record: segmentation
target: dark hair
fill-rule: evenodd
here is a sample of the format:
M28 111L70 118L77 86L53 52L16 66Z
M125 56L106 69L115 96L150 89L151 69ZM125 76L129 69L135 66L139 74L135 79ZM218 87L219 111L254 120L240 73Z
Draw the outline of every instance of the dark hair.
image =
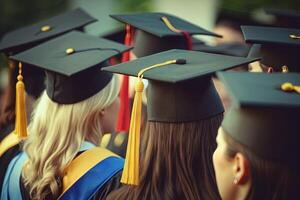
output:
M234 140L230 135L224 132L224 137L227 144L227 148L226 153L231 159L239 152L245 156L249 163L250 169L250 173L252 184L250 191L247 197L247 200L265 199L274 200L285 200L294 199L298 196L299 192L298 191L300 187L299 179L300 177L299 169L296 169L283 163L276 162L267 160L262 158L251 151L250 149Z
M109 195L108 199L135 199L139 200L146 199L162 199L166 200L177 199L220 199L215 180L212 161L212 155L216 145L215 138L219 127L223 118L223 113L209 119L194 122L182 123L147 122L145 131L142 138L141 159L140 178L140 182L138 186L124 186Z

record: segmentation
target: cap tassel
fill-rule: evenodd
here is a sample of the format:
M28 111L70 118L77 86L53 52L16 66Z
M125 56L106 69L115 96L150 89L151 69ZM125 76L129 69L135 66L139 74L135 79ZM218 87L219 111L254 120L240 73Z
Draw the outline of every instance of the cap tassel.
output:
M187 50L191 50L193 49L193 45L191 36L188 31L181 30L174 27L168 19L168 18L163 16L162 18L161 16L161 19L168 28L173 32L181 34L184 36L187 44Z
M144 87L142 80L142 78L138 78L138 79L135 86L135 94L134 98L132 114L129 131L128 145L126 153L125 165L123 171L121 182L125 184L136 185L138 185L139 181L139 157L140 135L141 118L142 104L142 95Z
M129 77L125 75L124 74L121 87L120 94L120 110L118 115L117 124L116 130L119 132L124 131L128 131L130 123L130 117L129 98ZM133 37L133 28L129 25L127 24L126 26L125 45L128 46L132 45ZM124 51L122 58L122 62L126 62L130 60L130 51L126 51L125 53Z
M154 68L160 67L172 64L186 64L186 59L178 59L176 60L171 60L161 63L150 66L139 71L137 81L135 85L135 93L129 130L128 144L127 147L125 163L121 180L122 183L132 185L139 185L139 160L140 138L141 121L142 103L142 95L144 87L142 80L143 76L145 72Z
M16 92L16 111L15 132L20 139L26 138L27 136L27 119L25 101L25 87L23 82L22 69L22 65L23 64L19 63L19 73L17 77Z

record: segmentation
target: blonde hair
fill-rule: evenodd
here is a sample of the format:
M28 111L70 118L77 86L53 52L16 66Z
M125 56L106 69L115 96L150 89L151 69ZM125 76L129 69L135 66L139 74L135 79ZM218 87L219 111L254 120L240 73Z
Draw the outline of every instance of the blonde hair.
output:
M75 157L78 152L83 141L86 140L98 145L103 133L101 129L100 118L102 109L112 104L118 95L119 89L119 79L114 75L111 82L102 90L93 96L83 101L73 104L65 105L56 103L49 99L46 92L43 93L32 116L32 120L28 128L30 134L24 145L23 149L29 157L27 166L23 168L22 174L24 185L28 188L32 199L44 199L50 197L55 200L60 194L62 189L57 178L61 179L65 168Z

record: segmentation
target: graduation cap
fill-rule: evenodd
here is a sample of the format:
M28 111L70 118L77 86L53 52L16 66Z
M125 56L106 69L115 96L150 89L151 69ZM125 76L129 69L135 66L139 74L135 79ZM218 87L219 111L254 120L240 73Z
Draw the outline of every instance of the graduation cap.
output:
M53 17L46 20L41 21L32 25L24 27L8 33L4 35L0 43L0 52L4 52L7 54L14 54L18 52L32 47L45 41L75 29L80 30L86 25L96 21L96 19L92 17L83 10L79 8Z
M222 37L220 35L213 33L193 24L175 16L169 14L163 13L137 13L139 14L116 15L109 15L113 18L123 23L128 24L133 27L137 29L135 36L134 42L133 46L134 46L133 52L139 57L141 57L168 50L173 49L191 49L192 44L192 40L190 35L206 35L218 37Z
M300 10L281 9L271 8L264 8L265 12L276 17L275 25L290 28L300 28Z
M250 47L244 44L236 43L224 43L215 46L205 45L207 44L198 45L194 45L194 46L193 50L210 53L220 54L225 55L235 56L244 57L248 56L249 51Z
M244 36L246 42L256 44L261 44L260 50L262 55L261 63L266 66L274 68L274 70L278 71L282 71L282 69L287 67L290 71L299 72L300 70L299 50L300 44L300 29L294 29L275 27L251 26L241 26Z
M15 30L4 35L0 42L0 52L5 54L6 56L13 55L21 51L28 49L45 41L75 29L81 30L86 25L97 20L90 16L84 11L81 9L78 9L59 15L32 25ZM24 67L20 64L18 69L15 63L9 60L10 69L11 73L17 74L16 95L16 122L15 133L21 138L25 138L27 135L27 120L25 104L25 87L24 83L28 86L26 90L28 93L36 97L38 96L44 88L44 72L41 70L28 65ZM23 81L23 75L25 76Z
M101 71L101 67L107 65L107 60L112 57L130 49L124 45L107 40L92 36L76 31L71 32L61 36L23 52L10 57L14 60L29 64L42 69L46 70L46 90L49 97L51 99L55 102L62 104L73 104L88 98L94 95L106 86L112 78L112 74Z
M139 141L141 113L141 96L143 89L143 84L141 79L144 78L149 80L147 99L147 121L168 122L176 123L196 121L210 118L224 111L221 101L211 79L210 75L217 71L235 67L256 60L255 58L247 58L219 55L200 52L174 49L148 56L132 61L109 67L102 68L106 71L138 77L135 89L136 91L133 107L129 135L129 147L127 151L124 171L121 182L135 185L138 184L138 163L134 163L139 158L136 154L139 150Z
M27 49L46 41L54 37L58 36L74 29L80 29L84 26L97 20L92 17L83 10L81 9L76 9L71 11L55 16L51 18L26 27L21 28L10 32L4 35L0 42L0 52L4 53L8 56ZM22 72L24 77L24 82L27 87L25 88L27 93L34 96L34 97L38 97L44 88L44 71L29 65L25 65L27 66L23 66ZM12 67L10 69L17 78L18 71L18 67L13 63L15 62L8 61Z
M247 45L239 43L235 43L231 42L233 43L223 43L215 46L205 45L207 44L199 45L194 45L193 47L194 50L204 52L217 54L233 56L245 57L248 56L249 51L250 47ZM248 64L246 64L244 65L238 66L238 67L233 70L238 70L247 71L248 69ZM260 57L258 56L254 56L255 58Z
M233 137L236 141L247 147L255 153L265 159L288 164L300 164L298 157L300 152L298 143L300 138L299 131L300 95L300 74L294 73L274 73L270 74L262 73L249 73L219 72L218 75L223 82L229 93L232 98L233 105L225 116L222 126L226 133Z

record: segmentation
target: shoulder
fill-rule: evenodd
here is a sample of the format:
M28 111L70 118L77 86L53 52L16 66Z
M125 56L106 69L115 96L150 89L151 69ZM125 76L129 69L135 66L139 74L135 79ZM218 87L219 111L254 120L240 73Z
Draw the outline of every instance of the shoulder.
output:
M118 173L122 171L124 163L124 159L120 157L108 150L103 148L95 147L85 151L75 158L65 170L63 178L63 190L62 199L73 199L73 197L87 198L92 197L98 191L107 191L111 188L119 181L119 177ZM87 195L83 197L82 194Z

